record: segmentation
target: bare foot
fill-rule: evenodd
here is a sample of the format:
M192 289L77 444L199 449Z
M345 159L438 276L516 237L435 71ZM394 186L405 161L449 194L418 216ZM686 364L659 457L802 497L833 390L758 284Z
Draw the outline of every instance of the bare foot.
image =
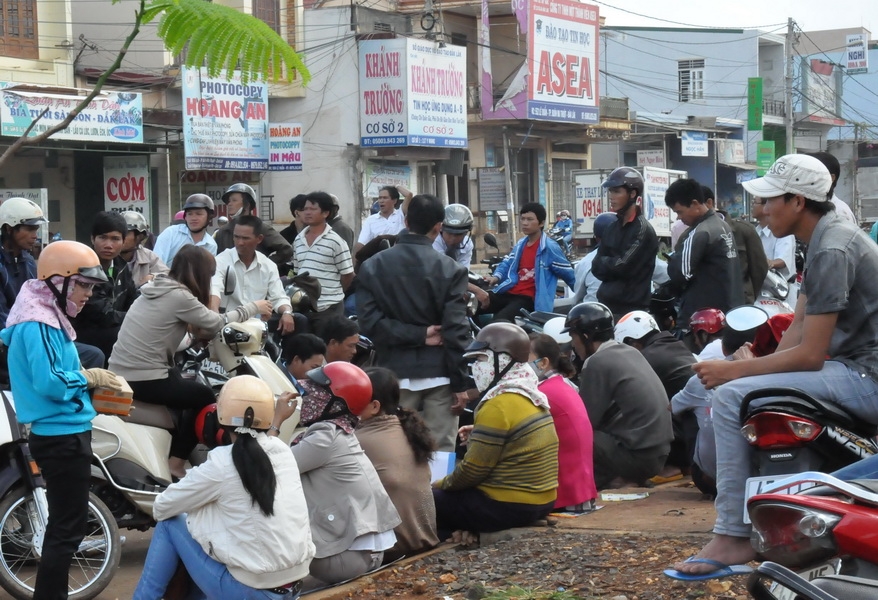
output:
M694 558L700 558L711 559L727 565L744 564L756 559L756 551L752 548L749 538L735 537L717 534ZM679 562L673 565L674 569L682 573L695 574L709 573L716 570L716 567L709 564L696 562Z
M453 543L460 544L464 547L470 547L478 545L479 537L477 533L475 533L463 530L457 530L452 533L452 537L450 539Z

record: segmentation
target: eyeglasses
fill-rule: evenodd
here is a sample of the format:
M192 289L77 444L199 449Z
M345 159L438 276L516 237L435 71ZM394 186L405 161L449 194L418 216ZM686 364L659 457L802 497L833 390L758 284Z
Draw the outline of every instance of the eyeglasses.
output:
M89 291L93 290L96 284L94 283L77 280L74 280L74 284L78 287Z

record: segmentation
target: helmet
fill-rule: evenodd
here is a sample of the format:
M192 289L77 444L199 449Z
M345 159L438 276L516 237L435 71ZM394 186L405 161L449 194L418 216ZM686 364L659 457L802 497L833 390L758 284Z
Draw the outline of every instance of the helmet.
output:
M565 328L561 331L572 331L587 335L608 332L612 332L614 328L614 321L612 313L609 308L603 304L596 302L584 302L573 307L567 315L565 323Z
M520 326L510 323L496 322L487 325L479 331L474 341L466 348L465 353L478 353L485 350L491 350L496 353L506 353L516 362L528 362L530 353L530 341L526 332Z
M217 400L217 417L220 425L258 429L267 429L271 423L274 413L275 399L272 391L268 384L260 379L251 375L239 375L230 379L223 386Z
M565 325L565 317L558 316L548 320L543 326L543 333L551 337L560 345L569 344L572 340L568 332L564 331Z
M129 231L134 231L138 233L145 233L149 230L149 225L145 217L141 213L134 211L123 211L121 214L125 220Z
M358 416L372 400L372 387L371 380L361 368L351 363L336 361L307 372L307 377L311 380L320 385L327 387L334 396L344 401L352 415Z
M47 222L39 205L32 201L25 198L17 197L13 197L3 201L0 205L0 226L5 225L12 227L23 225L36 226Z
M615 340L618 342L623 343L625 339L629 339L639 340L652 331L659 331L659 327L653 316L644 311L632 311L623 316L616 325L614 330Z
M462 234L469 233L473 227L473 216L469 208L460 204L449 204L445 209L445 216L442 225L442 231L452 234Z
M690 316L690 329L693 333L699 331L704 331L710 334L718 333L726 326L726 321L724 313L718 309L710 308L697 311Z
M244 200L250 205L251 209L255 208L256 204L255 200L256 194L252 187L243 183L235 183L229 187L223 195L222 198L223 203L228 204L230 195L234 193L240 193L244 196Z
M183 207L184 212L190 209L198 209L202 208L206 209L211 217L215 213L215 209L213 201L207 194L198 193L197 194L193 194L188 197Z
M75 275L79 275L89 281L98 283L109 281L96 254L93 249L81 243L67 240L61 240L48 245L41 253L37 268L37 276L39 280L46 280L55 275L59 275L65 278Z
M568 218L570 217L570 213L568 210L564 209L560 211L557 214L558 217L564 217Z
M598 238L602 238L606 230L610 224L617 219L615 213L609 212L604 212L597 216L593 224L593 235Z
M176 221L181 221L185 219L185 211L181 210L176 213L175 212L174 219Z
M203 408L196 417L195 428L198 442L212 449L219 446L228 445L232 443L229 431L220 425L217 416L217 403L211 403Z
M607 179L603 182L602 187L604 188L623 187L629 190L636 190L638 195L643 195L644 183L641 175L636 169L629 167L619 167L611 172Z

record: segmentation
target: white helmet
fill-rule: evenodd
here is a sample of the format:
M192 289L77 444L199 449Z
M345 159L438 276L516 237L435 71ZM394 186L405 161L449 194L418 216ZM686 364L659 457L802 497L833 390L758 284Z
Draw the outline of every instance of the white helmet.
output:
M543 326L543 333L554 339L559 345L568 344L572 342L572 338L568 332L562 332L561 330L565 328L565 317L556 317L548 320Z
M622 317L615 326L614 331L614 336L616 341L622 343L627 339L639 340L652 331L659 331L660 329L654 317L645 311L632 311Z
M148 222L142 213L135 211L124 211L120 213L125 220L129 231L134 231L138 233L145 233L149 230L149 226Z
M0 205L0 226L7 225L14 227L20 225L36 226L47 222L39 205L32 201L25 198L17 197L13 197L3 201Z

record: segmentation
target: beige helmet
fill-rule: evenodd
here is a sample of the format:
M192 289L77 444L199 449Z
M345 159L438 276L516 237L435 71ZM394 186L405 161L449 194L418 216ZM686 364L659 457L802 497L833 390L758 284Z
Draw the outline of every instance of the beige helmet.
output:
M0 204L0 226L5 225L12 227L23 225L36 226L47 222L39 205L28 199L20 197L13 197L7 199Z
M50 244L41 252L37 268L37 276L39 280L46 280L55 275L59 275L66 278L74 275L78 275L89 281L97 283L109 281L96 254L93 249L79 242L67 240L61 240Z
M267 383L251 375L240 375L232 378L223 386L217 401L217 418L221 425L247 428L267 430L274 416L275 399L271 389Z

